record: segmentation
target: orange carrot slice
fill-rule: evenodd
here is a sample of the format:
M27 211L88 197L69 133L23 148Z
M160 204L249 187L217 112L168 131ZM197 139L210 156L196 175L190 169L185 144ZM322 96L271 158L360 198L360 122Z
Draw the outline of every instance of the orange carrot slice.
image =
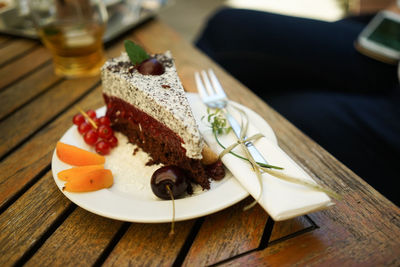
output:
M59 159L64 162L71 165L78 166L95 165L104 164L105 160L103 156L81 149L77 147L60 142L58 142L56 148L56 152Z
M94 170L89 172L82 176L78 179L76 178L68 180L64 185L63 190L70 192L86 192L98 190L111 187L113 183L113 176L110 170L106 169L100 169Z
M104 169L104 165L100 164L102 165L95 165L81 166L68 169L62 171L57 174L59 175L57 175L60 180L67 181L71 179L79 179L83 176L84 176L89 172L94 170L103 169Z

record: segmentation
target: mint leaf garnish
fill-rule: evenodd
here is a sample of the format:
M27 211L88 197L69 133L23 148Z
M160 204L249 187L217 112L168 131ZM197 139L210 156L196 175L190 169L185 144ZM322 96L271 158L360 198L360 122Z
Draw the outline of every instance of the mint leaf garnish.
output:
M128 55L133 65L135 65L139 64L150 57L144 49L138 45L133 42L129 40L125 40L124 43L125 48Z

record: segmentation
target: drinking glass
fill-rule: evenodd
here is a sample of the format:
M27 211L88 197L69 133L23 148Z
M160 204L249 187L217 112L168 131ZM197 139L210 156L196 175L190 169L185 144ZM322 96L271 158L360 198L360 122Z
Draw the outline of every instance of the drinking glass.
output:
M29 7L32 18L37 27L39 35L43 43L52 52L55 74L66 77L80 77L97 75L100 71L100 69L105 60L102 37L105 31L105 27L107 19L107 12L102 0L29 0Z

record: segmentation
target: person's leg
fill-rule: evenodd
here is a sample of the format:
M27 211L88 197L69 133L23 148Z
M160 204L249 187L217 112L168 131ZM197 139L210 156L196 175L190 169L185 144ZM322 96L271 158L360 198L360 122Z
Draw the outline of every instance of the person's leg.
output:
M393 87L396 82L396 68L376 61L358 53L354 48L353 43L364 26L364 24L355 20L344 20L333 23L301 18L291 17L250 10L230 9L223 9L215 14L208 22L203 33L197 42L197 46L243 83L257 93L292 88L323 88L338 91L367 91L382 90Z
M267 102L281 114L291 121L300 129L352 170L372 186L400 207L400 195L397 185L400 172L400 122L400 87L390 92L382 95L370 94L366 95L331 92L317 92L313 91L293 92L284 92L268 96Z

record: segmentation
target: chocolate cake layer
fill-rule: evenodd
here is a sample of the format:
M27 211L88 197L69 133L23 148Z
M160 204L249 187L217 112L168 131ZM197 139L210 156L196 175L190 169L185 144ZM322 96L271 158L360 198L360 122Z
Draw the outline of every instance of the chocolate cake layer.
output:
M122 133L127 136L130 142L136 144L144 151L150 155L153 160L147 164L156 164L160 163L168 165L175 165L183 169L188 173L189 177L192 181L201 185L203 189L209 189L210 183L204 167L198 159L188 158L184 146L182 146L183 140L175 133L157 120L135 107L121 99L103 94L107 107L107 115L111 121L113 129Z

